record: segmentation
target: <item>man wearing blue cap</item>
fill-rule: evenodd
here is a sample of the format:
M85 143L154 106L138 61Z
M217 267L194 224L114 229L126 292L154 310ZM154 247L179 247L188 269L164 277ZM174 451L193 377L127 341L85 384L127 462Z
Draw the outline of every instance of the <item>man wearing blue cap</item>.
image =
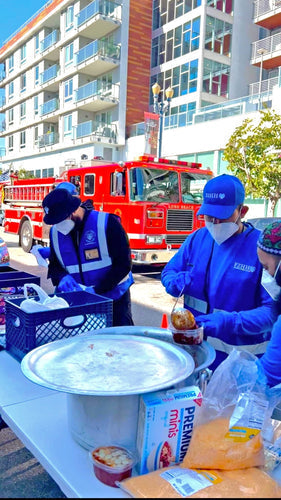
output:
M216 350L216 358L210 368L215 369L227 356L233 348L246 349L257 355L261 355L265 352L275 318L272 312L272 300L261 284L262 267L257 256L257 242L260 232L250 224L241 221L248 211L248 207L243 205L245 196L244 186L237 177L223 173L207 182L203 192L203 203L197 214L204 214L205 226L188 236L178 251L166 265L162 272L161 280L167 292L176 298L184 294L184 306L194 314L197 324L204 325L204 337Z
M113 299L113 326L133 325L131 309L130 288L134 281L131 270L131 255L128 238L119 218L113 214L98 211L84 207L79 196L74 196L66 189L60 189L56 188L45 196L42 205L45 214L43 219L45 224L52 225L50 232L50 251L48 275L58 292L66 292L86 289L86 290Z

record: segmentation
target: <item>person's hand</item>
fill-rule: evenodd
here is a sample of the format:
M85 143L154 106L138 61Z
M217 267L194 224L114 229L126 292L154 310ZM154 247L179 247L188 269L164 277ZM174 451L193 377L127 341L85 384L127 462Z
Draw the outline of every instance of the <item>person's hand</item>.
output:
M48 247L43 247L42 245L38 244L39 245L35 245L31 248L30 253L31 253L36 257L37 261L38 264L45 267L48 267L48 263L47 263L46 259L48 259L50 255L50 248Z
M185 292L185 288L190 284L191 278L190 273L188 272L179 272L176 276L174 280L167 285L166 286L166 292L171 295L175 297L177 297L181 294Z
M57 289L60 292L65 292L80 291L84 290L82 288L71 275L67 275L63 277L59 283Z
M88 292L89 293L96 294L94 287L90 286L86 286L88 287L85 287L84 291Z
M204 326L204 340L209 336L215 337L219 337L219 332L225 328L226 324L231 318L231 313L224 311L220 311L209 314L196 316L196 322L198 326Z
M38 244L38 251L41 256L45 259L49 259L51 251L50 252L50 247L40 247Z

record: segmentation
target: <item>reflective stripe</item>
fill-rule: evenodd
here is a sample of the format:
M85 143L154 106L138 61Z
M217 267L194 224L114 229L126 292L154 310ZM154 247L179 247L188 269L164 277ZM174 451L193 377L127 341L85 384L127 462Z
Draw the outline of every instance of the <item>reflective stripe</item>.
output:
M250 352L255 355L262 354L266 351L266 348L269 342L270 341L265 341L259 344L245 345L232 345L225 342L220 339L208 336L207 338L207 342L215 348L215 350L223 352L227 354L231 354L229 353L234 349L241 351L245 350Z
M128 279L129 279L130 274L129 273L117 284L119 285L126 281Z
M185 295L184 298L184 302L188 307L193 309L201 313L204 313L204 315L207 311L207 302L197 298L187 295Z
M60 250L60 248L58 240L58 231L54 224L52 228L52 237L54 250L59 261L63 268L70 274L79 273L79 265L76 265L66 266L63 260Z

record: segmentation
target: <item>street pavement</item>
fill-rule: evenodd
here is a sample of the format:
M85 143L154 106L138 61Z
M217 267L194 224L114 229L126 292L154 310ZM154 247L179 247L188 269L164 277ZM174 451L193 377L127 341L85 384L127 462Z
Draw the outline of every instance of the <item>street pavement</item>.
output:
M44 469L37 460L16 436L9 427L4 427L0 432L0 498L65 498L64 494L48 473ZM135 283L131 288L132 310L135 326L147 326L160 327L165 313L168 317L175 302L173 298L167 295L160 281L160 275L161 269L146 270L146 273L138 272L142 269L138 268L134 270ZM46 268L38 266L35 257L31 254L26 254L18 245L18 237L4 233L3 228L0 226L0 236L6 241L10 255L10 265L17 270L21 270L40 277L41 287L49 294L54 293L54 288L47 276Z

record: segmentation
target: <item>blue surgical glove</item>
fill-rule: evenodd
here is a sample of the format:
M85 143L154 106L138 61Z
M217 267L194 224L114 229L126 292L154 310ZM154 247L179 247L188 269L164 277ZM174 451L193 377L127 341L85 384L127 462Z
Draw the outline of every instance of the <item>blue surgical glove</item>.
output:
M227 325L232 319L232 313L224 311L220 311L209 314L196 316L196 322L198 326L204 326L204 340L209 336L216 337L220 337L219 332L224 333L223 332Z
M84 291L88 292L89 293L96 294L94 287L90 286L86 287L85 287Z
M181 294L185 293L185 288L190 284L191 280L191 276L189 272L179 272L176 276L174 280L165 286L166 290L167 293L175 297L177 297Z
M49 259L50 257L50 247L40 247L42 248L38 248L38 251L43 258L45 259Z
M82 288L71 275L67 275L63 277L59 283L56 291L63 292L82 291L83 289Z

